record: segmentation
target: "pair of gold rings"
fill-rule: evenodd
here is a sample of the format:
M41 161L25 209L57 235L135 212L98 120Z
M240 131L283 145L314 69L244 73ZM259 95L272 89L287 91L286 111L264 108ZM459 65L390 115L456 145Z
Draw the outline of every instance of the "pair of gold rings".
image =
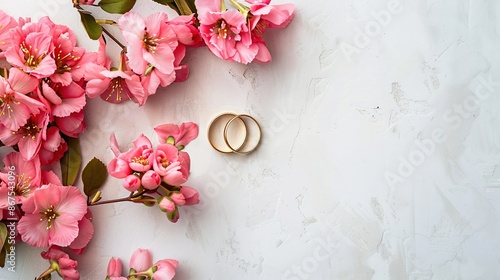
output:
M208 128L208 139L212 147L216 150L222 153L228 153L247 154L257 149L262 135L261 128L259 124L254 117L246 114L223 113L212 120Z

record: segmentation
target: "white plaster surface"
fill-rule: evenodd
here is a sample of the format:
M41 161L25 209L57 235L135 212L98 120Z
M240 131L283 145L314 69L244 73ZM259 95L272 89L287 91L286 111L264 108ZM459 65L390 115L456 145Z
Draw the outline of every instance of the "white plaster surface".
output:
M99 100L89 100L87 110L88 130L81 137L84 163L96 156L106 162L113 158L107 140L113 131L121 144L131 143L141 132L156 140L152 128L160 123L191 121L199 123L201 136L187 147L192 159L192 172L188 183L200 190L202 202L199 206L181 208L181 218L177 224L170 223L158 209L129 204L117 204L93 208L96 233L85 254L78 258L82 279L104 279L109 258L116 255L126 262L137 247L151 249L155 259L174 258L181 262L175 280L385 279L500 279L500 2L493 0L274 0L273 3L294 2L297 16L285 30L269 30L265 37L273 57L273 63L242 65L220 61L205 48L191 50L186 60L192 69L189 79L160 91L141 108L132 103L112 106ZM223 155L212 149L206 137L206 129L211 118L225 111L251 114L260 121L263 131L263 144L257 151L247 156ZM17 17L50 15L53 21L71 26L76 30L80 45L96 50L97 45L85 37L70 0L2 0L0 8ZM19 245L16 274L1 270L0 279L32 279L48 266L39 256L39 250ZM110 198L128 195L118 180L109 179L103 195ZM166 9L148 0L139 0L138 11L144 15Z

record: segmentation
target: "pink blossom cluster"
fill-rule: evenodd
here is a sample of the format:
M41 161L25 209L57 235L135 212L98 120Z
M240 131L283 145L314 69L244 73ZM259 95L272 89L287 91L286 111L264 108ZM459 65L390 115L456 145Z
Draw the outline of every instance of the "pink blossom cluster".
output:
M129 264L130 268L128 277L123 277L123 266L121 260L118 258L111 258L108 264L106 280L117 280L136 279L130 277L138 277L137 279L171 280L175 275L178 264L178 260L168 259L163 259L153 263L152 255L148 250L139 248L132 255Z
M233 61L245 64L249 63L255 60L262 63L270 62L272 58L270 53L263 38L264 32L269 28L283 28L287 26L294 17L294 4L286 4L270 5L271 0L245 0L247 5L233 1L229 1L238 9L225 9L224 1L216 0L196 0L195 2L198 12L199 27L200 33L207 47L219 58L229 61Z
M0 141L8 146L17 146L23 159L27 161L33 161L39 155L40 165L51 165L61 158L68 147L62 136L76 137L87 128L84 119L84 108L86 104L85 89L85 79L86 68L96 60L97 54L88 52L76 46L76 38L74 34L67 26L55 24L47 16L36 22L32 22L28 19L19 19L18 22L0 10L0 62L8 66L3 68L0 78Z
M88 208L86 200L77 187L69 186L63 186L56 174L52 171L42 170L40 166L40 160L38 156L31 161L25 161L19 152L11 152L3 160L5 166L0 175L0 220L8 220L17 223L18 238L32 246L44 248L55 246L60 249L66 247L79 254L83 253L94 232L92 221L92 214Z
M182 151L186 145L198 136L198 125L194 123L183 123L179 126L171 124L160 125L154 128L161 144L154 148L150 140L142 134L133 142L134 146L125 152L120 151L114 135L111 136L111 147L116 157L109 162L107 168L108 172L112 177L123 179L122 186L131 193L131 197L138 196L137 202L146 202L150 204L157 204L162 211L167 213L168 220L175 222L179 219L178 206L199 204L199 194L195 189L187 186L181 186L187 181L190 170L190 157L188 153ZM147 195L146 199L142 194Z
M143 106L150 95L155 94L159 86L165 87L174 82L181 82L186 80L188 76L188 65L180 65L186 53L186 46L197 46L202 40L195 25L195 19L193 15L187 16L179 16L170 21L164 12L158 12L143 19L137 12L128 12L119 19L118 24L126 43L126 47L120 57L120 62L117 70L112 70L110 61L105 59L103 64L90 68L89 81L87 87L88 96L92 98L99 96L104 100L113 103L120 103L126 100L131 100Z

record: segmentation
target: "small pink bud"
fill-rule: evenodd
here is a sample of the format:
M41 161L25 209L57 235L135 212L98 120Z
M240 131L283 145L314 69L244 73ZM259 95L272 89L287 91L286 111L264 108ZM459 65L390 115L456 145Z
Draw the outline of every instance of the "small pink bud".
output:
M155 171L151 170L148 170L143 176L141 180L142 186L147 189L149 190L153 190L157 188L160 184L161 182L161 178Z
M182 186L180 191L183 195L185 199L185 205L194 205L199 203L199 194L196 189L186 186Z
M179 206L181 206L185 204L186 202L185 198L183 194L179 192L175 192L171 194L170 197L175 204Z
M141 185L141 181L137 176L133 175L129 175L123 180L122 185L124 188L131 192L135 192L140 186Z
M120 259L118 258L111 258L108 264L107 271L107 276L113 277L117 277L122 276L122 264Z
M148 270L153 265L152 256L148 250L139 248L133 253L131 258L130 261L130 268L133 268L135 271L140 272Z
M175 275L176 271L175 271L178 265L178 261L176 260L168 259L164 259L155 263L155 266L157 266L157 270L155 271L153 275L153 279L162 280L172 280Z
M175 203L168 197L163 197L160 202L159 205L160 209L168 213L173 212L175 211L176 207Z

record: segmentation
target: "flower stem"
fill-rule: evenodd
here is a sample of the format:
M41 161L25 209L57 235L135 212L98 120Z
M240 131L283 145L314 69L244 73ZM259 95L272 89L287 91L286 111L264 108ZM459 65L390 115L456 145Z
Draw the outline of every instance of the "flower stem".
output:
M139 191L138 193L134 194L132 193L127 197L102 201L98 201L94 203L88 203L88 206L92 206L99 205L115 203L120 202L124 202L131 201L129 202L139 203L143 201L139 200L135 200L135 199L140 197L147 192L143 190L144 191Z
M124 45L117 39L106 29L103 26L102 28L103 32L110 38L119 46L124 50L126 50L126 46Z
M56 271L52 266L50 267L37 277L36 280L51 279L49 278L45 278L48 276L53 272Z
M97 202L88 204L88 206L92 206L99 205L115 203L120 202L133 201L132 198L128 197L124 197L124 198L115 199L102 201Z
M239 3L234 0L229 0L245 17L246 18L248 14L249 9L243 5Z

